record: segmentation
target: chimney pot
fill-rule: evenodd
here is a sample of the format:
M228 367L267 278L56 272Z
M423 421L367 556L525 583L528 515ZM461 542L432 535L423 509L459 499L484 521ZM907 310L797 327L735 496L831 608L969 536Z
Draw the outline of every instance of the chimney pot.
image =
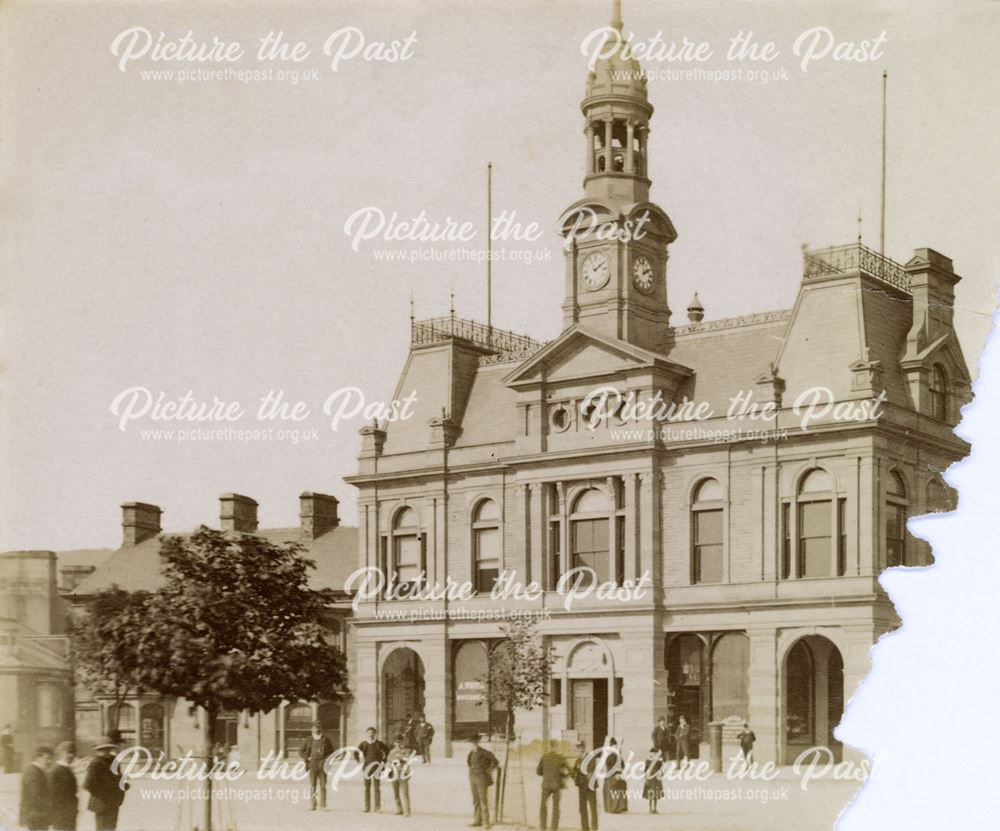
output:
M161 531L161 509L156 505L140 502L129 502L121 504L122 514L123 540L122 547L134 546L159 535Z
M338 507L339 501L336 497L326 494L311 492L303 492L300 496L300 527L303 540L314 540L339 525Z
M223 531L232 531L246 533L251 533L257 530L258 526L257 512L258 504L254 499L240 494L231 493L220 496L220 526Z

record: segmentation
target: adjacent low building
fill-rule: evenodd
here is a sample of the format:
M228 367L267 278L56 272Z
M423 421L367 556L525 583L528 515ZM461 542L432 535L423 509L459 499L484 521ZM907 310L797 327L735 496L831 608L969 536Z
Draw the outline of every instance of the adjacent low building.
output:
M145 745L153 754L176 758L188 752L200 753L203 746L202 711L183 700L168 699L157 694L132 691L120 702L112 695L96 694L78 684L75 699L77 741L86 749L100 736L118 729L124 744ZM307 491L299 496L300 527L261 530L257 524L257 502L250 497L231 493L219 497L219 529L237 534L255 534L275 543L293 542L301 545L307 557L316 563L309 585L318 590L341 590L357 559L356 528L341 526L336 497ZM238 750L242 759L262 759L269 754L294 752L310 732L312 720L321 720L327 734L338 744L347 739L348 707L340 702L288 702L272 713L252 715L240 712L222 712L217 716L213 730L215 741ZM98 592L115 587L126 590L154 590L163 582L160 552L162 511L158 506L141 502L122 504L123 545L69 594L68 599L81 608ZM351 606L345 601L331 603L326 624L339 640L340 649L350 657L346 616Z

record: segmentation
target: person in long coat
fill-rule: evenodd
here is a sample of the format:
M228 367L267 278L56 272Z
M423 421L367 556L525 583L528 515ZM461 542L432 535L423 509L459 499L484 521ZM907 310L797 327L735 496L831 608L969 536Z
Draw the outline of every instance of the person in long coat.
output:
M53 752L51 748L42 746L36 750L35 757L22 774L20 794L20 824L26 829L47 831L51 824L51 795L48 777L48 772L53 760Z
M72 767L75 757L75 746L69 741L58 744L56 751L56 764L52 766L49 772L49 780L52 810L51 815L51 823L55 831L76 831L78 808L78 788L76 775Z
M114 758L115 745L110 736L101 738L94 747L95 755L87 769L83 786L90 794L88 809L95 814L96 831L116 831L119 811L129 785L120 781L119 775L113 772L111 768Z
M595 774L597 756L587 753L585 743L581 741L577 745L578 753L572 772L574 783L578 790L578 800L582 831L597 831L598 827L597 800L597 778Z
M643 796L649 803L649 810L652 815L658 813L657 802L664 797L664 789L661 777L664 765L662 751L654 746L650 750L644 765L644 775Z
M678 766L681 766L686 760L690 759L690 736L691 728L685 716L681 715L675 733L676 757Z
M603 793L605 812L611 814L627 812L627 789L625 780L621 773L622 763L617 742L614 738L609 738L604 756L604 782Z

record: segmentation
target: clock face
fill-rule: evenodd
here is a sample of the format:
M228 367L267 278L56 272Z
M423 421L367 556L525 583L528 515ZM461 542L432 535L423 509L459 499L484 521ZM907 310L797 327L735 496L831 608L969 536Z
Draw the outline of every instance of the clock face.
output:
M646 257L640 256L634 259L632 271L634 284L640 291L647 292L653 288L654 276L652 265Z
M599 253L595 253L588 256L584 261L582 267L582 282L587 289L593 291L601 288L608 282L610 274L608 258L604 255Z

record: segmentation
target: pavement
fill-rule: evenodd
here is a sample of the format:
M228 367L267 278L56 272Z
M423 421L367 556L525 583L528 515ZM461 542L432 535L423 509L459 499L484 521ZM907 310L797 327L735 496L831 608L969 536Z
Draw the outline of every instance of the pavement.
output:
M310 811L306 783L261 781L250 771L237 781L216 785L213 831L392 831L445 831L466 828L471 821L471 802L466 773L461 761L455 759L416 768L410 785L413 816L395 816L391 785L382 786L382 813L364 813L362 783L349 779L329 794L327 810ZM771 782L736 780L717 773L703 781L665 782L666 798L660 802L658 815L651 815L639 789L630 793L628 814L607 815L599 808L600 831L654 831L819 831L833 828L836 818L858 791L859 783L825 778L810 782L805 791L791 768L783 768ZM198 784L142 779L133 781L119 817L119 831L188 831L201 825L203 788ZM531 766L511 774L505 823L511 827L537 827L539 797L538 780ZM15 829L20 775L0 775L0 829ZM576 789L570 785L562 792L560 828L580 829ZM94 830L94 815L81 808L78 831ZM86 792L82 792L81 806L86 806Z

